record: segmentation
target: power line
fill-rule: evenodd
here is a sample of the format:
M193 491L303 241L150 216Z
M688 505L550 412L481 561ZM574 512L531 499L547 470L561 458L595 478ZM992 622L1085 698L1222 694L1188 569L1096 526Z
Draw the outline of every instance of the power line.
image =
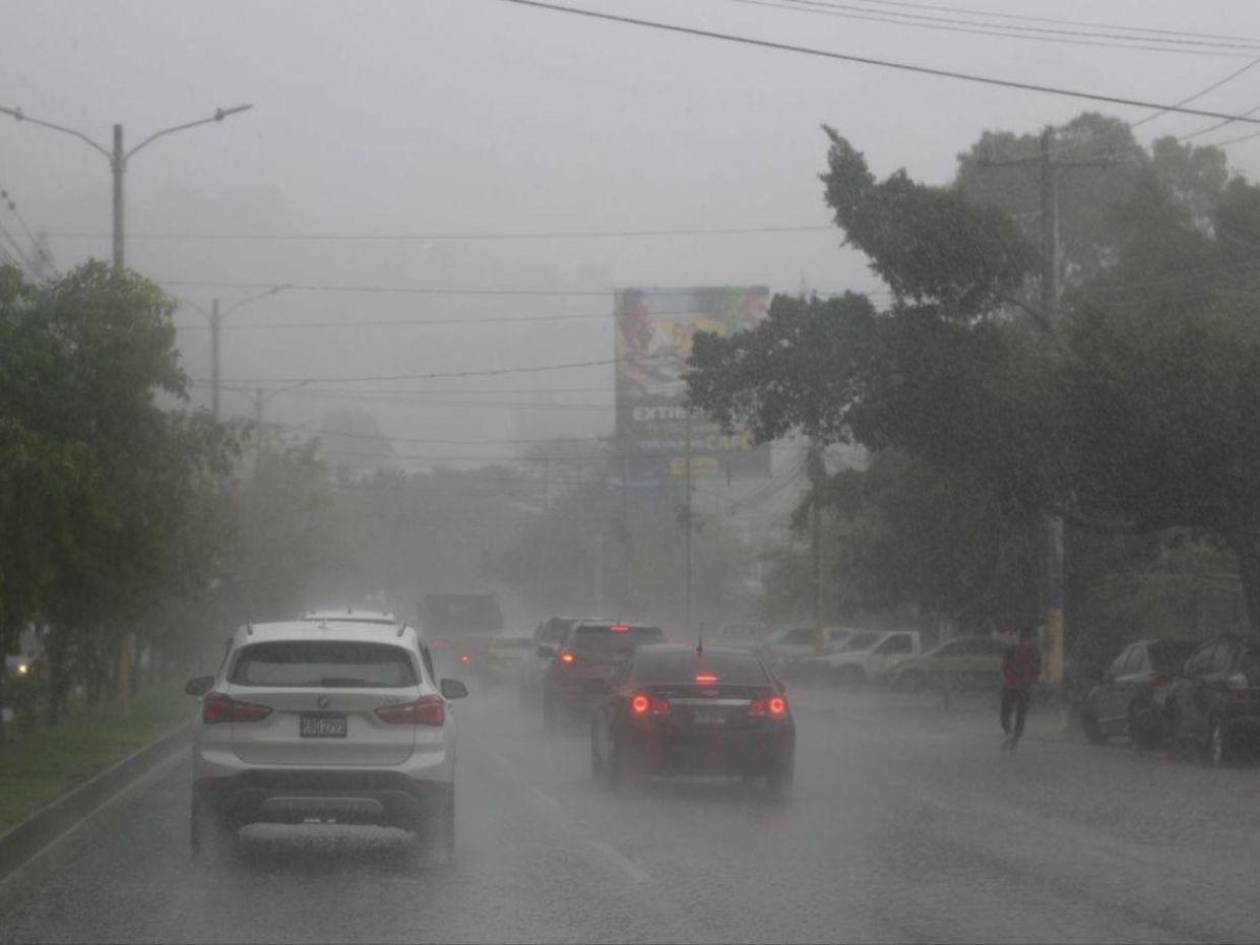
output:
M28 225L11 194L6 188L0 186L0 203L4 204L18 222L29 241L36 254L37 259L47 264L55 269L50 253L44 247Z
M299 291L343 293L441 295L536 296L540 297L561 296L590 297L605 297L612 294L613 289L587 290L526 289L495 289L361 285L342 285L284 282L287 291ZM159 285L178 287L233 289L256 291L272 288L278 283L216 281L208 280L155 280Z
M1260 39L1182 30L1173 30L1117 24L1095 21L1088 21L981 10L940 4L931 4L906 0L862 0L869 5L919 9L935 11L946 11L1014 21L1125 31L1135 34L1216 40L1235 42L1240 40L1260 46Z
M351 321L324 321L267 323L259 322L229 323L219 326L222 331L242 330L333 329L356 329L366 327L414 327L482 324L489 325L510 324L515 322L528 323L600 320L612 324L614 317L612 310L601 313L583 313L570 315L552 314L532 316L499 316L463 318L459 317L432 319L386 319ZM209 331L212 327L203 323L175 323L180 330Z
M279 424L283 429L293 432L325 437L381 442L397 442L439 445L513 445L568 442L588 443L607 442L610 437L602 436L559 437L510 439L457 439L423 438L377 434L357 434L317 428L312 428L286 424Z
M1260 58L1256 58L1223 78L1211 84L1176 103L1177 107L1186 105L1203 97L1239 77L1260 63ZM1129 128L1135 128L1154 120L1168 113L1167 109L1155 112L1140 120L1130 123Z
M285 242L442 242L465 241L518 241L715 236L758 234L778 234L835 231L834 224L800 224L701 228L669 228L626 230L563 230L553 231L438 233L431 234L411 233L218 233L168 232L128 233L129 241L252 241ZM75 231L50 233L48 237L66 240L108 240L111 234Z
M1244 57L1246 53L1232 49L1256 50L1260 48L1229 42L1204 42L1180 39L1160 39L1083 31L1013 26L996 23L873 9L868 7L814 0L727 0L734 3L787 10L792 12L831 16L849 20L882 23L914 28L1089 47L1221 57ZM1157 42L1162 45L1144 45Z
M703 38L829 59L1013 89L1150 109L1160 109L1211 118L1227 118L1252 124L1260 124L1258 119L1149 101L1062 88L941 69L908 63L842 53L739 35L559 5L538 0L498 0L504 3Z
M494 376L510 374L535 373L611 365L617 363L618 359L602 359L597 360L530 366L450 372L435 372L395 375L371 375L343 377L300 377L282 378L274 377L221 379L225 382L235 384L264 384L351 383L379 381L445 379L480 376ZM207 379L198 377L197 382L206 383Z

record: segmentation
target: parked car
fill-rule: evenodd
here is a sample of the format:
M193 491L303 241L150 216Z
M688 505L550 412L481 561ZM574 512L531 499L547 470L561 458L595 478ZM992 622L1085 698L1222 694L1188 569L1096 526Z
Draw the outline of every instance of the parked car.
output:
M800 666L802 672L843 684L858 684L877 679L885 675L901 660L918 655L922 651L919 631L861 631L850 636L845 643L832 652L802 660Z
M896 688L913 692L927 688L978 689L997 689L1000 685L1002 659L1009 645L993 637L979 636L965 636L950 640L921 655L909 657L898 662L887 672L886 679Z
M1219 766L1257 747L1260 742L1260 638L1227 635L1201 645L1191 653L1169 691L1166 706L1166 724L1175 745L1193 747L1208 764Z
M641 646L613 675L607 695L595 706L591 728L591 760L593 773L615 786L626 774L736 776L752 782L763 778L770 793L781 793L792 784L795 755L795 725L784 690L755 653L745 649L668 644Z
M816 656L816 628L812 626L795 626L779 630L771 634L760 648L762 657L771 669L783 676L792 675L800 666L803 661ZM838 627L824 627L825 648L833 651L840 648L856 631L850 628Z
M1110 737L1130 737L1139 747L1152 748L1165 739L1166 704L1173 678L1197 645L1197 641L1181 639L1142 640L1125 647L1104 671L1102 682L1090 690L1086 697L1082 717L1082 723L1087 737L1093 744L1104 744Z
M607 694L609 679L617 668L630 657L638 645L665 642L665 636L660 627L629 623L582 621L573 627L542 678L542 713L545 728L554 729L565 719L585 718L592 706Z
M746 649L757 649L762 645L770 632L770 628L764 624L754 623L731 622L720 625L712 644L716 645Z
M400 827L411 832L413 852L433 846L448 857L454 845L454 779L455 725L448 701L468 694L459 680L435 680L423 661L413 628L292 621L244 626L237 631L217 674L189 680L185 691L202 698L200 720L194 734L190 835L194 858L222 859L234 852L239 828L258 822L367 824Z

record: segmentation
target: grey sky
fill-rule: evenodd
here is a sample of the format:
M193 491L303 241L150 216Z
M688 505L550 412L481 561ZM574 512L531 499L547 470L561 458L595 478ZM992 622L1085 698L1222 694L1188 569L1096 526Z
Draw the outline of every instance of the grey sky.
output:
M72 2L9 0L0 63L0 102L108 140L112 121L122 121L132 142L155 129L204 116L218 106L252 101L253 112L159 142L135 158L128 181L130 231L269 234L479 233L826 224L818 175L826 152L820 122L839 126L883 174L904 165L914 176L941 182L952 174L954 156L988 127L1029 131L1092 107L1082 102L739 47L476 0L404 2ZM729 236L485 242L202 242L131 240L128 263L158 280L598 290L614 285L767 284L776 290L866 288L873 280L831 231ZM439 297L289 292L242 309L225 332L223 377L240 379L455 371L611 357L611 326L598 319L485 325L260 331L241 327L258 323L602 313L612 304L603 297ZM843 19L718 0L583 0L582 6L950 69L1172 102L1242 66L1246 59L1038 43ZM106 161L68 137L0 120L0 178L33 228L57 233L109 231ZM957 7L1260 38L1260 6L1235 0L1098 2L957 0ZM377 411L387 432L402 436L500 436L605 431L612 415L592 410L546 410L551 421L518 431L512 410L364 403ZM540 399L520 389L610 387L608 368L394 386L511 391L488 400ZM1260 104L1260 67L1196 104L1238 112ZM334 401L296 393L275 396L268 414L311 427ZM190 374L208 376L208 345L200 317L186 310L181 341ZM108 254L108 241L52 239L58 265ZM1204 119L1166 116L1139 129L1143 139L1202 128ZM1229 149L1235 167L1252 175L1260 169L1260 138ZM250 293L229 289L173 289L206 308L216 293L228 303ZM585 391L545 396L586 407L609 403L610 394ZM473 448L399 446L400 451L467 455ZM224 399L230 412L248 409L243 395ZM1102 109L1132 119L1145 111Z

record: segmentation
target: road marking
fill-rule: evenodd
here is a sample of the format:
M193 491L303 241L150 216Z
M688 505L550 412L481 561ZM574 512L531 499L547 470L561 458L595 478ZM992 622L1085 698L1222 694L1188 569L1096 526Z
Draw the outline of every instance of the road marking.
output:
M559 815L561 803L554 797L527 781L517 773L516 767L508 758L491 748L480 746L485 753L503 773L505 778L524 786L535 801ZM647 883L651 876L633 861L610 844L590 836L580 836L581 841L587 846L612 862L635 884ZM583 821L564 818L562 822L566 828L575 832L585 833L593 829Z

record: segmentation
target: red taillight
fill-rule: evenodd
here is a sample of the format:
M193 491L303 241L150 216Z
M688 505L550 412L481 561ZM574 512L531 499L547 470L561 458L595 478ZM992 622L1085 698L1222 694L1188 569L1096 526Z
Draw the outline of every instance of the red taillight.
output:
M435 695L425 695L410 703L386 706L376 710L375 715L383 722L391 724L406 724L439 726L444 724L445 716L445 703L442 697Z
M631 626L618 624L610 626L610 631L614 633L628 633Z
M437 649L442 649L447 647L448 645L447 641L439 639L433 641L432 646Z
M702 685L714 685L718 682L718 678L716 675L708 674L700 674L695 676L695 683Z
M569 651L562 651L559 656L560 661L565 664L572 664L575 660L575 656L573 652Z
M788 714L788 706L786 698L781 696L774 696L767 699L755 699L749 704L748 714L753 717L768 717L772 719L781 720L786 718Z
M649 715L657 716L668 715L670 711L670 704L667 698L659 697L652 697L645 693L636 693L631 699L630 703L633 714L638 717L643 717Z
M231 723L248 723L261 721L272 713L272 708L264 705L235 700L218 691L210 691L203 697L202 710L202 722L208 724Z
M461 663L468 664L471 659L471 654L467 653L462 653L459 658Z

